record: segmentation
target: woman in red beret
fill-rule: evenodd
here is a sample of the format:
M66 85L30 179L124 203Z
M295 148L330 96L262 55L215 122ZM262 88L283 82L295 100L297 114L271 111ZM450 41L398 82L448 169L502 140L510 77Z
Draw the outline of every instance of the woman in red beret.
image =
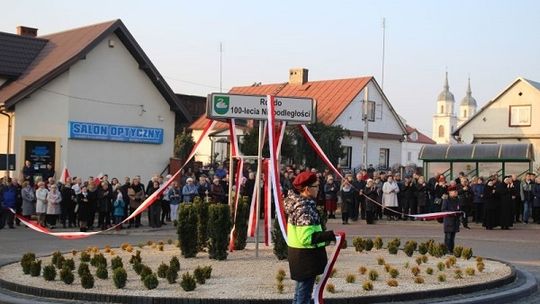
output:
M288 195L284 202L285 206L285 211L288 217L287 236L288 234L288 256L291 278L297 282L293 300L293 304L307 304L311 302L311 296L316 276L323 273L327 262L327 257L325 247L330 241L335 241L336 239L333 231L323 231L319 214L316 208L316 203L314 200L317 196L320 187L318 178L313 172L302 172L294 180L293 185L295 190L289 191Z

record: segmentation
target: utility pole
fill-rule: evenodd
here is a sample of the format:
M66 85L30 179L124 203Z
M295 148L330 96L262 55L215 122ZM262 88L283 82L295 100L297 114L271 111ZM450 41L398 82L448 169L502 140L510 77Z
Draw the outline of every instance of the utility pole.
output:
M369 83L368 83L365 88L365 95L363 103L362 118L364 122L363 142L362 149L362 167L367 170L368 154L368 124L369 120L368 113L369 107L368 109L369 99Z
M384 74L385 56L385 19L383 16L382 23L382 66L381 85L381 89L384 90Z
M220 55L219 64L220 82L220 93L222 93L222 80L223 76L222 69L222 58L223 53L222 42L220 42Z

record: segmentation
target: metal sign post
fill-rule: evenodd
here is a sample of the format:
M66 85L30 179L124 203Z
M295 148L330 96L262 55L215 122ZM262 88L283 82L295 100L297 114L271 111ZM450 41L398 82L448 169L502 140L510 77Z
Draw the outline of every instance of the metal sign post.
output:
M267 95L246 95L213 93L208 96L207 103L207 117L216 120L238 119L263 121L267 121ZM316 102L311 98L285 97L276 96L274 100L276 121L287 121L288 124L307 124L316 122ZM259 150L258 148L256 181L260 182L262 162L262 156L263 124L259 122ZM256 257L259 257L259 217L262 192L259 188L259 194L256 211L257 221L255 240L256 242ZM232 185L234 175L232 165L229 170L229 183ZM229 206L231 203L232 196L229 190ZM245 158L254 158L254 156L242 156ZM232 156L228 159L232 164ZM267 127L272 129L272 126Z

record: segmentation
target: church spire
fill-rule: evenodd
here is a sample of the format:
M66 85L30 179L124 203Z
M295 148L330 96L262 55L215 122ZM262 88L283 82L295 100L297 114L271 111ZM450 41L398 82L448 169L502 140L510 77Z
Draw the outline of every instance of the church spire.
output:
M445 72L445 77L444 90L448 92L449 90L448 75L448 71Z
M470 77L468 77L468 87L466 93L467 96L470 97L472 96L472 92L470 82Z

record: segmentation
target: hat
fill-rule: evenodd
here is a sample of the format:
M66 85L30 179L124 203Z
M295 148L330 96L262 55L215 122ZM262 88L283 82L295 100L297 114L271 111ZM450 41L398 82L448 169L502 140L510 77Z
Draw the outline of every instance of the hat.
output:
M450 186L447 188L448 192L453 191L457 191L457 187L455 186Z
M305 187L314 183L318 180L316 174L315 174L311 172L302 172L295 178L293 182L293 186L298 190L300 190Z

